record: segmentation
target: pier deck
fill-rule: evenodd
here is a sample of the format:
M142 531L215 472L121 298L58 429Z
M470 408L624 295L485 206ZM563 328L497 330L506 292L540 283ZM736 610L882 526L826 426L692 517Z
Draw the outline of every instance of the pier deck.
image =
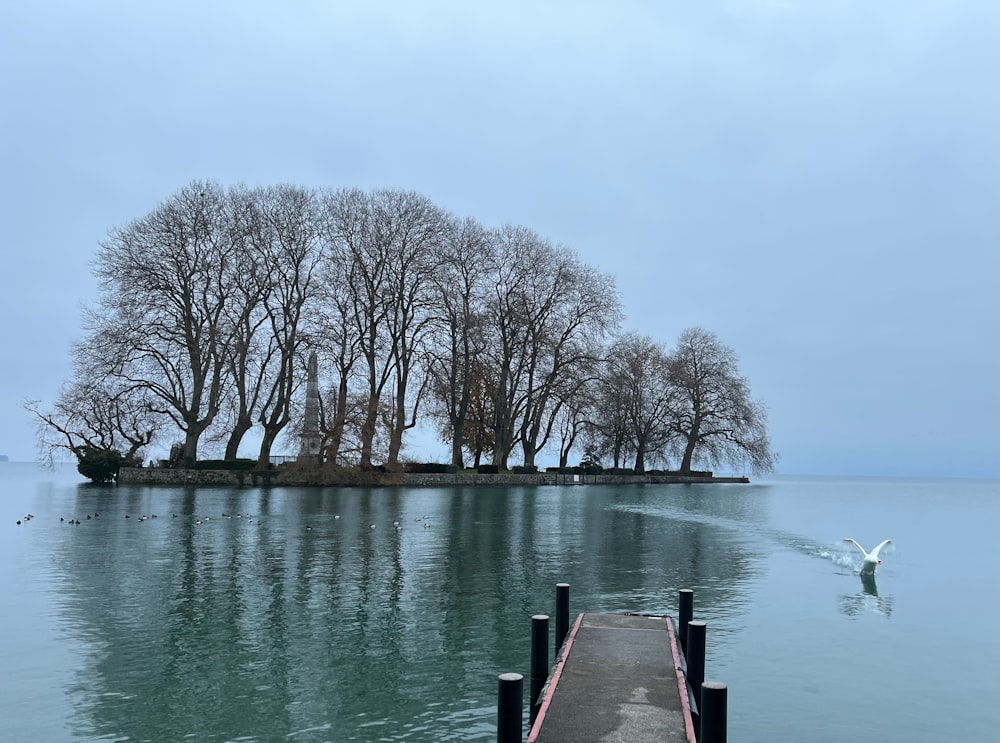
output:
M528 738L528 743L642 743L646 741L695 743L695 736L673 624L669 618L585 613L580 615L570 632L544 690L537 718Z

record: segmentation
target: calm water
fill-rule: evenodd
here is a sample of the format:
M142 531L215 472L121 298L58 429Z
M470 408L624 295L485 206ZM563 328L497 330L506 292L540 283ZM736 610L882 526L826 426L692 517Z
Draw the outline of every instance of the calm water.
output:
M1000 724L1000 489L996 481L833 479L781 479L753 485L475 489L276 489L94 488L80 483L72 469L50 474L24 464L0 464L0 589L5 597L0 618L0 741L495 741L496 674L528 671L530 615L553 612L554 583L571 583L571 611L675 613L678 588L695 588L695 616L708 622L708 677L728 683L731 741L887 741L998 740ZM861 561L838 543L848 535L869 547L889 536L897 545L879 568L876 585L864 586L856 573Z

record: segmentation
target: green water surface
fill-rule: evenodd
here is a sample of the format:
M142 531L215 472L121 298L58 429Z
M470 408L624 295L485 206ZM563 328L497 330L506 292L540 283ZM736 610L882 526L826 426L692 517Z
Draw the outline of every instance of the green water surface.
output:
M571 583L571 611L675 613L679 588L695 588L695 615L708 622L708 677L729 683L730 736L739 741L945 740L960 726L965 740L995 740L999 729L998 491L996 482L800 478L748 485L414 489L330 489L96 488L78 483L72 472L51 474L8 463L0 465L3 611L0 623L0 741L495 741L496 675L506 671L528 672L531 614L554 612L554 583ZM895 543L871 585L857 577L860 559L839 544L848 535L869 546L889 536Z

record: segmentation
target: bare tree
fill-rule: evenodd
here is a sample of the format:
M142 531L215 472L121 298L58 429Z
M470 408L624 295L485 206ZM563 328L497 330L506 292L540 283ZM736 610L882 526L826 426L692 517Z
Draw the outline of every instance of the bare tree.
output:
M569 456L579 440L585 436L589 425L589 421L595 417L596 395L598 388L597 379L588 377L576 384L571 394L564 399L557 418L559 438L559 467L568 467Z
M384 190L367 194L358 190L343 190L324 195L324 206L327 216L327 235L338 254L349 261L348 277L349 307L357 352L364 365L367 397L361 431L360 466L371 467L374 441L380 424L390 426L386 455L389 463L397 463L404 432L415 425L420 401L426 385L425 369L420 367L433 317L431 284L443 222L442 213L426 198L416 193ZM389 417L379 414L388 393L391 400Z
M249 242L257 256L258 266L267 267L267 289L262 296L266 325L264 358L265 384L260 400L258 416L263 432L258 458L258 467L267 466L274 441L291 420L291 405L294 392L303 378L297 367L306 340L304 314L317 292L317 270L322 258L315 201L309 191L291 185L259 190L255 193L256 213L249 235Z
M457 442L459 450L457 467L464 467L464 452L468 452L472 459L471 466L477 469L482 463L484 456L492 456L496 450L494 431L495 416L491 391L494 387L495 379L487 365L480 359L473 359L468 370L463 372L468 378L469 392L461 427L461 438ZM432 408L432 416L436 422L441 440L455 445L455 429L442 401L452 392L450 380L435 375L432 379L432 394L438 402L437 407ZM453 455L452 464L456 463Z
M375 193L376 224L388 256L384 297L388 304L387 320L390 337L390 358L393 380L390 415L387 420L389 434L387 460L390 465L398 462L405 432L416 425L419 408L427 387L430 362L429 343L437 313L437 294L433 280L440 266L440 247L447 222L447 216L426 198L413 192L381 191Z
M634 455L633 469L638 473L644 472L648 458L664 459L664 449L673 434L669 426L677 395L670 384L666 351L649 337L630 333L622 336L612 345L605 362L601 383L605 394L604 424L610 431L622 433L619 445L625 443Z
M772 471L776 459L769 442L766 410L762 403L752 399L747 381L739 372L736 353L712 332L697 327L684 330L669 359L669 379L680 395L671 420L671 429L681 443L680 472L690 472L693 462L748 464L755 473Z
M51 464L60 450L72 453L79 461L90 451L118 452L126 463L141 463L144 448L154 442L163 424L162 418L156 414L145 390L131 388L115 389L109 385L114 380L81 378L79 365L76 378L62 387L53 406L43 410L39 401L27 401L24 407L35 417L37 440L40 457Z
M525 299L530 294L527 287L532 271L532 258L539 241L538 237L526 228L508 225L494 233L495 249L489 270L490 294L488 305L488 330L491 342L483 357L490 373L483 378L490 383L488 388L492 412L493 464L506 470L510 453L518 441L519 424L525 408L524 388L528 360L529 324Z
M198 440L219 412L227 360L227 346L231 339L224 333L223 310L230 291L224 279L234 248L226 223L225 194L216 184L194 182L168 199L145 217L111 232L98 251L94 270L101 283L99 307L88 315L93 345L87 352L105 355L112 375L121 378L123 386L147 390L185 434L182 459L186 464L197 460Z
M491 390L494 413L495 464L506 469L510 452L519 443L527 466L534 464L535 456L548 442L567 392L573 385L591 375L604 335L619 322L620 308L613 280L580 262L569 249L555 247L525 227L506 226L495 233L496 249L490 271L491 291L488 328L493 340L486 354L495 383Z
M491 262L492 244L485 229L472 219L450 221L443 239L439 266L433 277L438 293L437 300L438 311L435 350L430 362L433 398L445 422L441 433L451 446L451 464L463 467L463 452L466 441L466 424L470 414L477 365L486 347L484 328L487 289L483 268Z
M385 332L387 308L383 296L387 259L378 242L371 208L367 194L357 189L346 189L324 194L323 203L326 219L327 237L337 255L347 264L346 304L353 342L364 365L364 380L367 394L364 402L360 438L359 465L367 468L372 466L372 448L376 430L379 403L391 375L387 338Z
M235 459L245 434L252 429L274 350L262 337L268 318L264 305L264 298L271 290L270 267L261 260L261 251L254 249L250 236L261 229L256 194L244 187L229 191L227 202L230 213L228 223L233 243L238 246L227 266L225 281L231 292L223 312L226 331L230 338L226 354L230 383L224 390L220 413L226 420L225 430L219 434L228 436L224 457L228 462Z
M352 301L353 263L348 255L332 241L327 241L321 273L318 305L316 313L316 328L313 345L322 360L321 368L332 373L334 382L326 389L320 411L320 428L324 435L322 447L324 460L333 463L339 463L349 427L359 431L361 426L355 407L349 404L351 387L360 353L360 345L352 320L354 316Z
M613 279L584 264L567 248L542 251L539 264L550 267L548 282L532 287L537 311L526 311L530 324L530 339L524 416L521 422L520 441L526 465L534 465L535 455L547 445L562 405L573 398L577 390L592 377L606 335L617 326L621 316L620 304Z

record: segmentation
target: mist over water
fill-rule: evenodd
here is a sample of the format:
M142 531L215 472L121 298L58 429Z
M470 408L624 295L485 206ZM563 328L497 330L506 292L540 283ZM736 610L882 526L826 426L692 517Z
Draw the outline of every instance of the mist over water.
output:
M1000 491L993 481L788 478L749 485L415 489L95 488L78 484L73 473L48 474L20 464L1 468L0 581L9 608L0 619L0 740L403 741L495 740L496 674L528 670L531 614L553 612L555 582L571 583L571 611L675 613L679 588L695 588L695 616L708 622L708 676L729 684L730 733L734 740L943 740L961 719L966 740L988 740L1000 729L998 621ZM861 556L845 536L869 548L886 538L894 539L872 581L860 577ZM946 670L928 653L948 637Z

